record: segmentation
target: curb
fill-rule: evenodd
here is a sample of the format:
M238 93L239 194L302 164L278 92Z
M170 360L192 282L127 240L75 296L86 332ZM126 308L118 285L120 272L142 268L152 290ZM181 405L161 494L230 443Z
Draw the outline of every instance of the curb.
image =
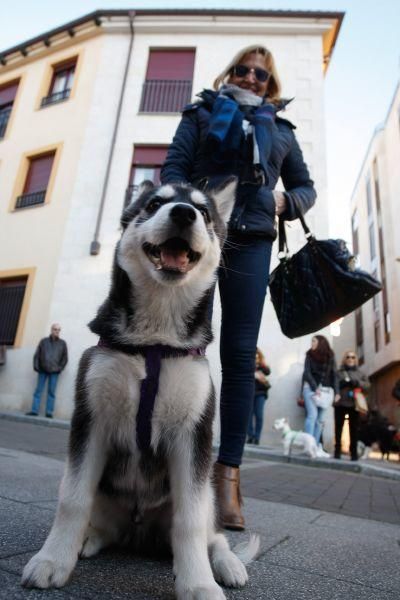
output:
M256 459L271 462L305 466L313 468L319 468L337 470L371 477L375 477L400 481L400 469L394 469L368 464L361 462L353 463L330 458L329 459L319 458L313 460L305 456L298 455L294 455L287 457L275 451L263 447L251 448L246 446L244 452L244 457ZM18 413L11 413L0 412L0 419L19 422L24 422L37 425L62 429L70 429L70 421L58 419L50 419L40 416L36 417L25 415ZM218 447L214 445L213 450L217 451Z
M0 412L0 419L12 421L23 422L49 427L53 427L61 429L70 429L70 421L58 419L50 419L45 417L39 416L30 416L18 413L8 413Z
M250 448L245 446L244 457L273 462L305 466L313 468L322 468L343 471L355 474L360 474L371 477L375 477L400 481L400 469L389 468L368 464L361 461L354 463L344 461L332 458L323 458L311 459L305 456L295 455L287 457L283 455L262 447L254 448Z

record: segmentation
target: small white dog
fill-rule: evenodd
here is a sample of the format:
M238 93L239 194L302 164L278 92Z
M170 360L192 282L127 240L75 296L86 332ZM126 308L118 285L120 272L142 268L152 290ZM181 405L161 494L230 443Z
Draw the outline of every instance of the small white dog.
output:
M319 450L314 437L307 433L300 431L296 431L292 430L286 418L280 418L275 420L273 427L273 429L282 433L282 438L284 449L284 455L289 456L292 447L298 447L302 448L304 453L305 453L313 459L319 456Z

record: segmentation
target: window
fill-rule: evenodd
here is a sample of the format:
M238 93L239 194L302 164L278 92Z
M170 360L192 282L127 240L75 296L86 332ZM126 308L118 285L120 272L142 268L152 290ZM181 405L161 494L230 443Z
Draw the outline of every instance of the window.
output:
M53 67L53 74L49 90L48 95L41 100L41 107L43 107L68 99L70 95L73 83L75 70L77 59L73 59L62 63Z
M378 352L380 348L381 326L380 311L380 294L377 294L372 298L374 325L374 332L375 348L375 352ZM378 274L375 269L373 273L372 272L373 277L377 278Z
M168 147L166 146L135 146L131 169L130 180L125 199L125 206L135 199L139 186L144 180L149 180L158 185L160 182L160 174L161 168L165 159Z
M21 194L17 199L15 207L17 209L24 208L44 203L51 172L54 160L55 152L53 152L29 158L29 164L22 195Z
M15 341L17 331L28 278L26 276L15 278L0 278L0 345L5 345L12 346Z
M357 209L355 209L351 219L352 225L352 239L353 253L357 258L359 254L359 246L358 217L358 213Z
M11 113L15 97L18 89L19 81L14 81L0 87L0 139L4 138L7 127Z
M142 112L169 112L171 113L180 112L185 105L190 101L191 96L195 54L195 50L150 50L145 84L144 82L140 110Z
M369 175L367 181L366 186L367 206L368 216L372 218L372 211L373 213L372 204L372 196L371 183L371 179Z
M371 175L369 174L367 179L366 186L366 195L367 203L368 219L369 241L370 257L372 263L377 256L376 249L375 223L373 205L372 189L371 182Z
M383 225L382 206L380 193L379 174L377 158L375 159L373 165L374 184L377 216L378 231L379 249L379 254L381 277L383 289L382 291L383 305L384 336L385 344L389 344L391 337L391 332L389 308L388 302L387 285L385 254L384 240Z
M362 312L361 307L355 311L355 317L356 337L357 353L359 360L359 364L364 364L364 354L363 325Z

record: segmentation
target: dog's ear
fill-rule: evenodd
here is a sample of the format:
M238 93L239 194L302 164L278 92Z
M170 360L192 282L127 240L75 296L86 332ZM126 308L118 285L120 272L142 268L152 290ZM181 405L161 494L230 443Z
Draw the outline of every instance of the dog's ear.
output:
M139 186L134 198L126 207L123 212L120 223L123 230L125 230L130 221L137 215L141 208L145 199L146 194L151 193L155 186L152 181L148 180L144 180Z
M234 176L231 176L225 180L217 187L208 191L209 195L214 199L217 211L221 219L224 223L228 223L232 212L236 197L236 191L238 182L238 178Z
M155 187L154 183L150 180L144 180L139 184L138 191L138 196L142 195L142 194L151 190Z

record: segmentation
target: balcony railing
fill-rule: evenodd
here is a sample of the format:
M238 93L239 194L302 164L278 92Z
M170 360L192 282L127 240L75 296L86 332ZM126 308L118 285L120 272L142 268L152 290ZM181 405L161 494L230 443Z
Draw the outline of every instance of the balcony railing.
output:
M0 110L0 139L4 137L7 126L11 112L12 108L12 106Z
M173 113L180 112L185 105L190 101L192 88L192 81L188 80L146 80L143 86L142 98L140 108L140 112L146 112L150 113L157 112L166 112Z
M41 191L30 193L20 195L17 199L15 207L17 209L24 208L40 204L43 204L45 200L46 190Z
M51 94L47 97L43 97L41 101L41 107L43 107L68 99L70 95L71 90L69 89L65 89L65 90Z

